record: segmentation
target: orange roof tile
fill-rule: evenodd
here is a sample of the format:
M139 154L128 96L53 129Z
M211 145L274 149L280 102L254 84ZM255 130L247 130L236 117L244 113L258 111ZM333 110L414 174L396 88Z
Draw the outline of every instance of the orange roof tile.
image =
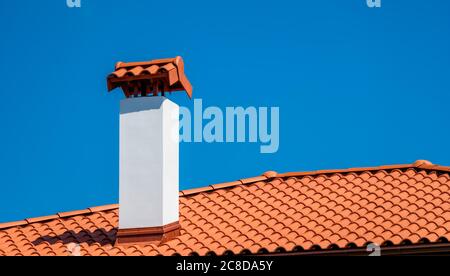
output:
M180 237L159 245L137 245L125 247L115 245L118 220L118 204L67 213L61 213L56 216L25 220L17 223L0 224L0 255L71 255L77 247L79 255L190 255L293 252L354 247L360 248L371 242L383 245L394 245L402 248L426 242L445 243L450 239L450 168L419 161L413 164L356 169L322 171L280 174L269 172L260 177L245 179L234 182L213 185L180 193L180 223L182 228Z
M145 95L144 96L151 94L155 96L160 93L164 95L165 92L181 91L184 90L188 94L189 98L192 98L192 87L184 72L184 63L182 58L178 56L175 58L161 59L144 62L133 62L127 63L119 62L116 64L115 71L108 76L107 79L108 91L111 91L118 87L121 87L126 97Z

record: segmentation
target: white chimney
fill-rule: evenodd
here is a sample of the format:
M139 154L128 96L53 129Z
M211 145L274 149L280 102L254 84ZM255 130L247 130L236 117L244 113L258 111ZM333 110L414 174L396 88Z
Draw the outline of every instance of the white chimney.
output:
M154 243L161 243L180 235L179 212L179 106L168 99L164 96L165 92L184 90L191 96L192 88L184 74L184 66L181 57L177 58L134 63L117 63L115 72L108 77L108 86L110 90L121 86L127 98L120 102L120 111L119 194L119 226L117 237L117 244Z
M179 106L164 97L141 97L122 100L120 108L120 154L119 183L120 187L119 200L119 244L121 238L125 241L138 238L136 233L145 234L146 230L149 234L156 233L155 240L160 240L159 235L165 234L164 227L172 229L179 229L179 147L177 130L179 129ZM144 241L150 237L145 239L139 238Z

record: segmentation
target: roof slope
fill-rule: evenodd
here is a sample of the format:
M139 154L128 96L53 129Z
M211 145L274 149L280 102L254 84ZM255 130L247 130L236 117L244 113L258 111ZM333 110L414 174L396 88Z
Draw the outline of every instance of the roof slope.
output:
M180 212L181 236L161 245L137 245L122 247L114 245L118 222L118 205L100 207L0 225L0 255L74 255L74 247L80 255L190 255L288 252L351 247L363 247L370 242L382 245L407 245L428 242L447 242L450 238L450 171L448 167L436 166L426 161L418 161L414 164L356 169L279 174L268 172L263 176L210 186L204 188L180 192Z

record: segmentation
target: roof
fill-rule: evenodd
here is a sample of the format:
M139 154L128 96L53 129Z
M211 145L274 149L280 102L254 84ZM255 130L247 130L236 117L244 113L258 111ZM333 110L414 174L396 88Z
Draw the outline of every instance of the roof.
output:
M369 242L385 246L408 247L431 243L447 243L450 238L450 168L434 165L427 161L418 161L413 164L339 170L331 170L280 174L268 172L261 176L180 192L180 213L181 235L171 241L158 245L115 246L115 240L118 222L118 205L111 205L4 224L0 224L0 255L70 255L76 247L80 255L191 255L258 254L282 252L317 252L321 249L334 250L341 248L364 248Z
M156 96L160 93L164 94L166 92L180 91L185 90L189 97L192 98L192 87L184 72L184 60L179 56L175 58L160 59L143 62L128 62L130 63L119 62L116 64L115 71L108 76L107 79L108 91L111 91L118 87L121 87L126 97L145 95L144 96L151 94Z

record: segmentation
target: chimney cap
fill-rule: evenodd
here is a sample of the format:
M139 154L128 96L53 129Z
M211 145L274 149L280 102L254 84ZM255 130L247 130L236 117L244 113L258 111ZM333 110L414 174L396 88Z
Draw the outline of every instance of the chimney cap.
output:
M150 95L154 96L163 95L167 92L181 91L185 91L190 98L192 98L192 87L184 72L184 60L179 56L173 58L159 59L150 61L138 62L117 62L114 72L108 75L107 82L109 92L120 86L127 98L131 97L146 96Z

